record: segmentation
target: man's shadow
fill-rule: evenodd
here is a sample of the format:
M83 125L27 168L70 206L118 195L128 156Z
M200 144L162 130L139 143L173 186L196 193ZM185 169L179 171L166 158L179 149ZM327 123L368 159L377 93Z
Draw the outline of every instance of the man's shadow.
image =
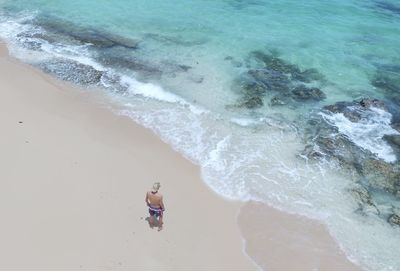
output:
M145 219L148 223L149 227L152 229L156 227L159 228L161 226L160 223L159 217L157 218L158 217L153 217L152 221L151 218L151 216L146 217Z

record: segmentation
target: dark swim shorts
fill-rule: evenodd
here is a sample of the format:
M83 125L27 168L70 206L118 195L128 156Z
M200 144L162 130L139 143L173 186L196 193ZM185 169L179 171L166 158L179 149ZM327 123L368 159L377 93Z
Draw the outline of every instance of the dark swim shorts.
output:
M160 208L149 207L149 212L150 216L154 216L158 217L162 215L163 210Z

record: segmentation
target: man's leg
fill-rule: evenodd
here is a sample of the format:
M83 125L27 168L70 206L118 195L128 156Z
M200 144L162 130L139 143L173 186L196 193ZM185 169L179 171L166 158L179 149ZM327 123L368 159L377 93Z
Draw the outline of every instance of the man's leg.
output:
M154 226L154 215L150 214L149 220L149 224L152 229Z
M163 213L161 213L159 217L158 226L158 230L161 231L163 227Z
M153 228L154 226L154 219L155 213L153 211L149 210L149 224L150 228Z

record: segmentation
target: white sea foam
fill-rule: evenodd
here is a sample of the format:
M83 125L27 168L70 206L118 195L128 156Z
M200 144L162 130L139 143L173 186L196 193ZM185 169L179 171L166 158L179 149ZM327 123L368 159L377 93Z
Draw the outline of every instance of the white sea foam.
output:
M377 155L379 158L391 163L396 161L396 156L393 151L393 150L383 138L386 135L399 135L400 133L390 126L392 115L384 110L377 108L372 108L365 112L364 115L359 122L352 122L341 113L321 113L324 119L338 128L339 132L345 135L353 142L360 147L369 151Z
M189 105L186 101L180 97L172 93L166 91L161 87L157 85L149 83L143 83L138 81L132 77L122 76L121 83L127 85L130 93L137 95L141 95L148 98L151 98L166 102L173 103L179 103L183 105Z
M238 125L245 127L257 124L260 123L257 120L248 118L232 118L231 121L232 122Z
M121 84L127 86L130 94L136 95L140 95L146 98L154 99L160 101L165 102L182 105L190 109L191 112L195 114L201 114L209 112L209 111L205 109L200 106L191 104L183 98L171 92L166 91L165 89L158 85L151 83L145 83L141 82L130 76L122 75L121 78Z
M33 34L41 34L46 32L45 30L38 26L33 25L25 22L30 21L35 18L36 14L24 14L12 19L4 19L0 21L0 38L5 39L10 47L10 53L17 58L29 63L33 64L46 61L55 58L59 58L71 60L82 64L90 66L99 71L106 71L106 68L97 62L93 60L87 46L83 45L70 45L58 43L50 44L49 42L38 37L32 37ZM28 42L35 43L40 47L41 51L31 50L22 46Z
M46 31L39 27L29 24L21 23L28 20L32 20L35 15L26 15L16 20L5 20L0 22L0 27L3 31L0 33L0 37L7 40L11 46L11 52L15 57L32 64L49 61L55 58L72 60L78 63L90 66L97 70L107 72L111 74L119 74L111 69L105 67L93 59L90 49L87 45L74 45L57 43L51 44L45 40L38 38L30 38L29 36L19 35L21 33L43 33ZM194 114L201 114L208 112L204 108L191 104L181 97L171 92L165 91L161 86L154 84L140 82L131 76L124 75L120 75L120 83L128 88L129 94L136 95L140 95L144 97L170 103L177 103L188 107ZM24 48L20 45L27 42L35 42L40 45L41 52ZM104 87L108 86L105 82Z

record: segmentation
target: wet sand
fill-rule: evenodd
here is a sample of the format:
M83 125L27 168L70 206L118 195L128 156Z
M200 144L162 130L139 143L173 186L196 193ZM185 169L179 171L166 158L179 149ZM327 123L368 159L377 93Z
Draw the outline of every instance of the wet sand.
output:
M272 271L285 270L308 271L314 270L333 271L352 271L363 270L348 260L343 252L329 234L325 226L318 222L302 216L289 214L286 213L257 202L249 202L242 207L238 220L242 233L246 241L246 251L263 269Z

